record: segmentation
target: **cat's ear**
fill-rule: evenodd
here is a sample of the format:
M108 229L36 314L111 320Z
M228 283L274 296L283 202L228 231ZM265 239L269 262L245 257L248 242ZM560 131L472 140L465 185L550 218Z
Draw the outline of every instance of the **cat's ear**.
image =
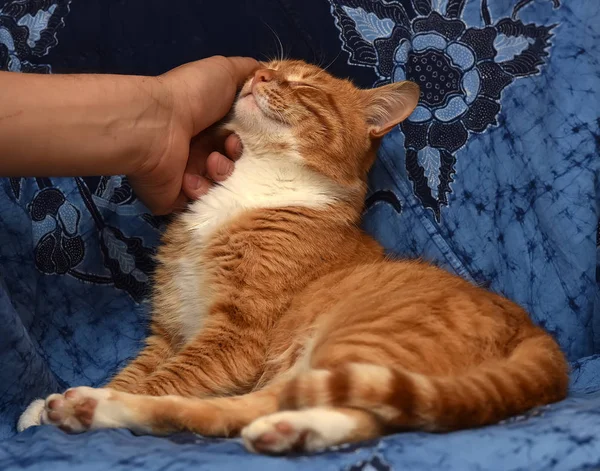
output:
M373 137L380 137L386 134L411 114L417 105L420 94L420 88L416 83L407 81L393 83L377 88L362 91L365 102L367 122L370 128L370 135Z

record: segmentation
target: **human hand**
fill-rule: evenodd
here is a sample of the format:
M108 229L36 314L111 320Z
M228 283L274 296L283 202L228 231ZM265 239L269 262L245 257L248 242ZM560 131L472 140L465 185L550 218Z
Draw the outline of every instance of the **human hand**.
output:
M234 101L238 89L258 66L258 62L249 58L236 58L212 57L199 61L186 64L152 80L147 80L145 87L153 101L147 111L156 115L155 137L148 145L146 152L142 152L128 175L131 184L138 197L156 214L165 214L178 209L183 209L188 199L197 199L208 191L213 181L223 181L233 172L233 161L241 155L241 143L235 134L224 139L207 129L226 115Z

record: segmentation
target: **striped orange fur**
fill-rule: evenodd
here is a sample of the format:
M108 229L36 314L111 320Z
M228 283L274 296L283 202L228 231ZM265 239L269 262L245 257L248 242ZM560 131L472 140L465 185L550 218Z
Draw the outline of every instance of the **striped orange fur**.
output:
M41 419L72 431L121 426L145 433L163 434L185 429L208 435L242 435L247 447L255 452L284 453L297 450L310 451L406 429L445 431L490 424L565 397L568 385L567 364L555 340L531 322L526 312L512 302L421 261L392 260L385 257L380 245L358 228L366 190L366 178L381 137L409 115L418 102L419 88L410 82L395 83L371 90L359 90L350 81L334 78L320 68L297 61L280 61L267 64L244 85L226 129L240 135L245 151L230 178L192 206L169 227L158 256L151 330L145 350L104 389L79 388L46 399Z

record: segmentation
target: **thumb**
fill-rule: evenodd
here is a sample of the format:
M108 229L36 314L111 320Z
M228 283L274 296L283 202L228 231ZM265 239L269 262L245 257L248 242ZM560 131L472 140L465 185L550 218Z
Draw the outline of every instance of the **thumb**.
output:
M180 106L187 106L191 115L194 136L221 119L229 112L235 98L237 91L259 66L258 62L252 58L215 56L182 66L168 73L166 77L172 81L172 88L175 99L180 102Z
M226 60L227 65L223 64L236 84L236 89L242 86L245 82L260 66L259 62L252 58L244 57L231 57L227 58L223 57L214 57L213 59L221 61L222 59Z

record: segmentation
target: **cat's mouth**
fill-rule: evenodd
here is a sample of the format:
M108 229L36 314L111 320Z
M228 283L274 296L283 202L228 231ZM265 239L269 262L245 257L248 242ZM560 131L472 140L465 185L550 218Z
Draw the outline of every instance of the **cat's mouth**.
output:
M251 107L253 111L257 111L264 117L272 121L275 121L279 123L285 123L283 116L273 110L268 97L263 93L255 88L250 87L246 90L242 90L238 100L246 106Z

